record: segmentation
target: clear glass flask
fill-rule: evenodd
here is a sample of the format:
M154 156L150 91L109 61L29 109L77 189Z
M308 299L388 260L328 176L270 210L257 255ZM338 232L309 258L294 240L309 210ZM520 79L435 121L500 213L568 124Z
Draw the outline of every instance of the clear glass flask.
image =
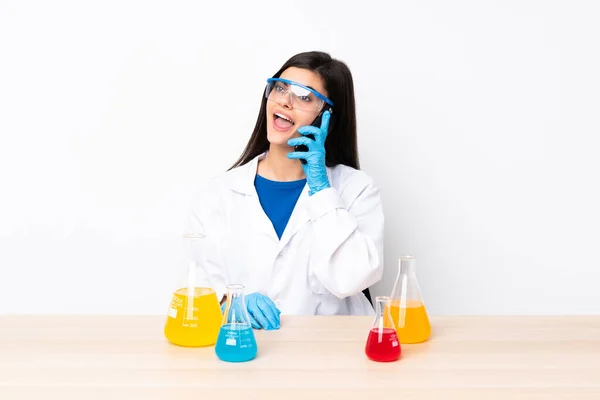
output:
M257 354L257 345L254 334L245 305L244 285L237 284L227 285L227 301L222 323L215 348L216 354L219 359L229 362L242 362L251 360L255 358Z
M431 334L431 327L428 315L422 297L415 271L415 257L411 256L402 256L399 260L399 267L397 277L392 291L390 311L397 333L402 344L417 343L427 341Z
M376 316L368 336L365 348L365 353L370 360L381 362L389 362L398 360L401 355L401 346L390 313L390 306L391 299L387 296L376 296Z
M185 253L183 269L177 285L174 289L164 328L165 337L172 343L180 346L195 347L215 345L222 320L222 313L217 295L206 275L204 253L205 255L206 235L191 233L185 235L183 240Z

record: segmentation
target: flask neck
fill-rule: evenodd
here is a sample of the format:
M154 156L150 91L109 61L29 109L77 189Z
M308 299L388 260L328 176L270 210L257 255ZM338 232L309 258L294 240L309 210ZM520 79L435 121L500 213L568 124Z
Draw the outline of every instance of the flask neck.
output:
M402 275L404 276L408 276L412 277L415 276L415 258L412 256L402 256L399 261L399 265L398 276Z
M193 265L201 264L203 260L204 250L204 244L206 236L201 234L195 233L189 233L184 235L184 250L186 258L189 263Z
M377 297L376 298L376 314L377 318L382 318L385 310L386 305L388 305L390 301L390 298L385 296L379 296Z
M413 304L422 303L422 298L415 272L415 258L412 256L405 256L400 257L399 264L398 274L392 293L394 307L397 303L401 307L406 307L409 303Z
M224 315L224 323L236 325L238 324L243 325L250 325L250 321L246 309L244 295L245 286L240 284L231 284L226 287L227 291L227 296L226 307Z
M240 301L243 299L244 293L244 285L233 284L227 286L227 297L231 302L236 301Z
M391 318L390 309L391 301L391 297L387 296L377 296L375 300L376 300L376 317L372 328L384 329L382 328L393 328L393 322Z

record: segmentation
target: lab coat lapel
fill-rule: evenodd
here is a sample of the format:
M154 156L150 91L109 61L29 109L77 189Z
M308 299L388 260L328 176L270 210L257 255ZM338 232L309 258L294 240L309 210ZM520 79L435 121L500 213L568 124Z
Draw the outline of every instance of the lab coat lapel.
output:
M262 208L254 184L257 169L258 161L264 158L267 153L263 153L244 165L232 180L231 185L233 190L245 196L245 213L253 223L253 227L258 234L267 236L272 240L276 242L278 239L274 228L270 220Z
M296 233L309 221L309 215L306 207L306 203L308 199L308 185L306 184L302 191L294 208L279 243L280 244L279 249L282 250Z
M250 208L249 213L254 216L254 225L257 230L259 234L263 234L267 236L274 241L278 240L276 232L271 221L264 211L261 205L257 194L255 193L253 196L249 196L247 199L249 203L248 207Z
M310 200L308 183L306 184L293 210L292 214L280 241L280 251L285 247L295 234L307 224L310 220L310 216L307 207ZM332 181L331 169L327 167L327 173L330 184Z

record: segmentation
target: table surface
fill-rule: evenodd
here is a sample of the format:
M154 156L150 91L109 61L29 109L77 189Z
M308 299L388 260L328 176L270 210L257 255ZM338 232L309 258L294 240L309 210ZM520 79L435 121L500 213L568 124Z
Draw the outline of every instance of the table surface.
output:
M0 399L58 398L65 399L208 399L248 397L252 399L287 398L367 398L371 396L392 396L411 395L413 399L432 398L488 399L553 398L600 399L600 316L431 317L433 332L431 339L425 343L402 346L402 359L393 363L376 363L365 358L364 347L372 321L370 317L283 316L280 331L255 331L259 353L254 361L239 364L222 362L215 357L214 348L185 348L170 344L163 336L164 316L53 316L19 315L0 317Z

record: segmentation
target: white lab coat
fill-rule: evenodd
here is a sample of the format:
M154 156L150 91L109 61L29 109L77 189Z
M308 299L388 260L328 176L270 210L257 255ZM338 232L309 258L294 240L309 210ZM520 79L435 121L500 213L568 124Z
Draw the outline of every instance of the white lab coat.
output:
M225 285L235 283L246 285L245 293L259 292L271 298L284 314L307 315L374 315L374 309L361 291L382 279L383 268L383 248L384 218L378 189L364 172L342 165L326 169L331 187L309 197L307 184L303 189L280 241L270 220L261 207L254 185L258 161L266 156L266 152L246 164L224 173L208 181L200 190L193 202L186 229L190 232L202 233L208 236L206 269L219 299L226 293Z

